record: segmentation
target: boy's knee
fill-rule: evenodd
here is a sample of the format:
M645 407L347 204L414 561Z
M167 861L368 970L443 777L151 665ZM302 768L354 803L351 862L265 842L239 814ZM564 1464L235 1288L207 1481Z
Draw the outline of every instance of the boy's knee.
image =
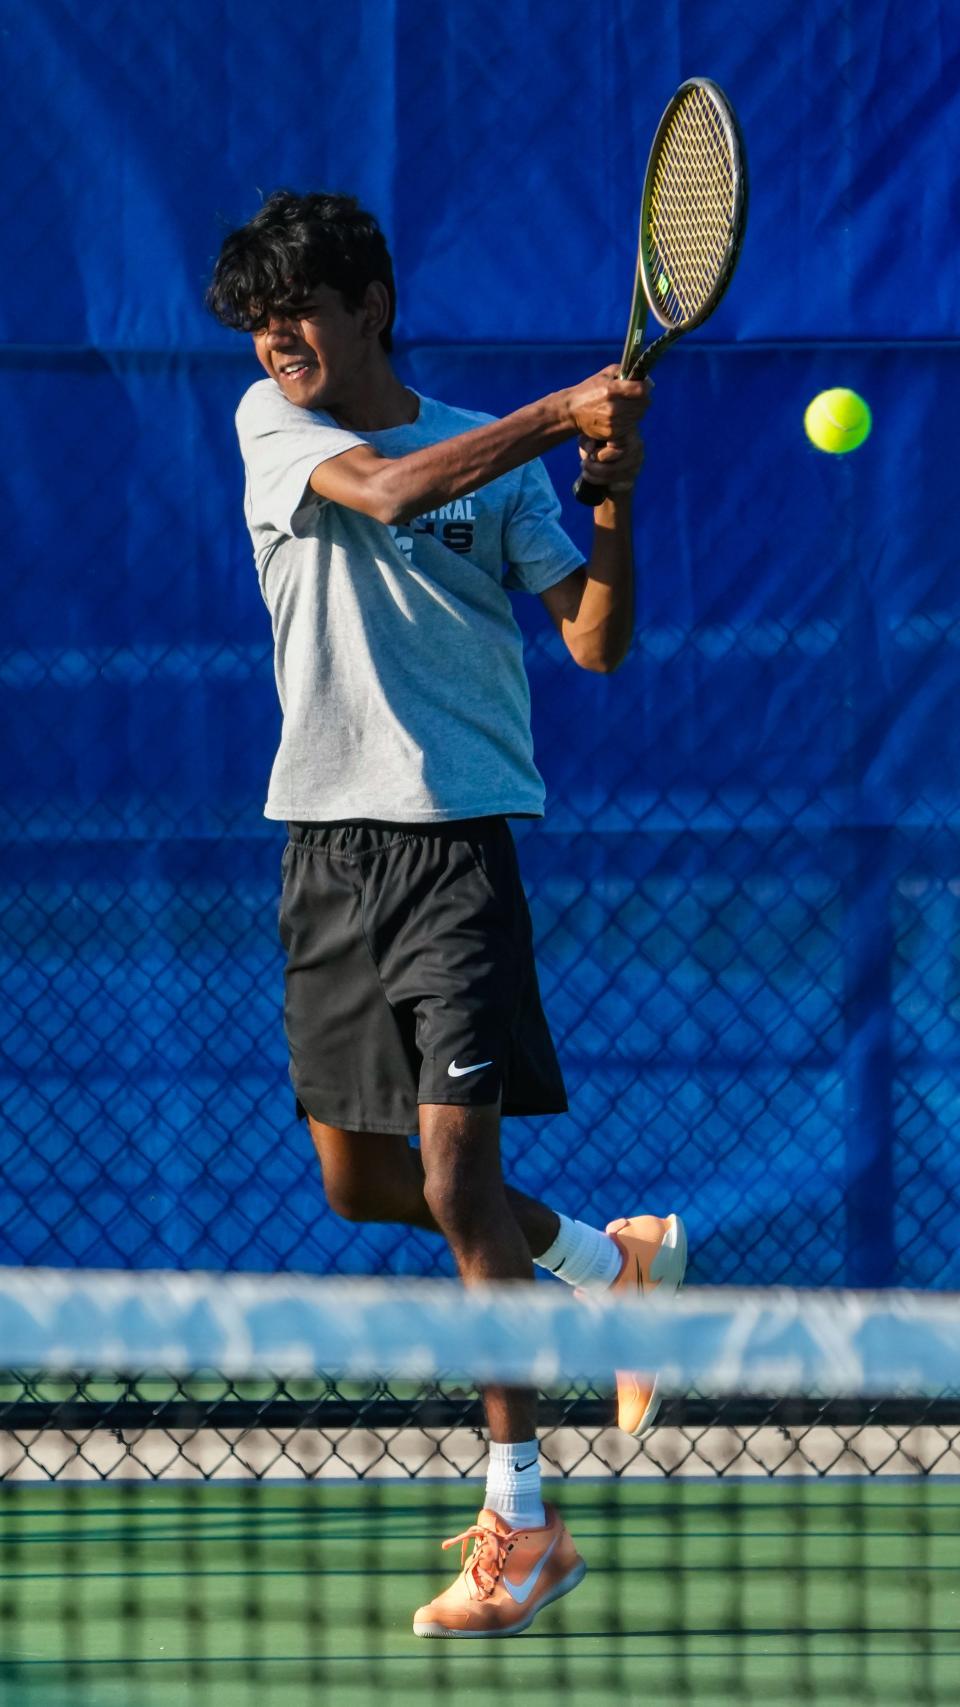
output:
M447 1237L455 1241L471 1240L483 1231L495 1227L502 1212L504 1200L501 1182L497 1180L481 1181L471 1176L470 1171L454 1169L428 1172L424 1185L424 1197L437 1224Z
M372 1221L377 1219L375 1197L364 1184L355 1180L338 1179L331 1181L324 1178L324 1192L329 1208L339 1217L350 1222Z

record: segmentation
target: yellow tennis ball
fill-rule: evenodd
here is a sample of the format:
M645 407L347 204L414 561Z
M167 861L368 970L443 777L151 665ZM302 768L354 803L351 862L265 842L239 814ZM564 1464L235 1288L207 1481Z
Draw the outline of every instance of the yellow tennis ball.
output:
M804 416L804 426L808 437L817 448L830 454L843 454L856 449L865 441L871 431L872 421L871 411L865 400L852 390L844 388L834 388L820 393L809 403Z

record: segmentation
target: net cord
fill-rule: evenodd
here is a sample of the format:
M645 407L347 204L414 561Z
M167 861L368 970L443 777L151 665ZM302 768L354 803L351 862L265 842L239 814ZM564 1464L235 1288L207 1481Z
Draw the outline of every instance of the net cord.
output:
M857 1395L939 1394L956 1387L960 1356L960 1303L954 1295L932 1293L691 1289L676 1298L634 1300L600 1294L581 1301L551 1282L463 1289L454 1281L162 1272L7 1270L0 1275L0 1368L50 1372L161 1372L181 1376L208 1369L230 1377L265 1374L282 1378L327 1375L428 1380L455 1374L547 1388L573 1380L608 1381L612 1368L656 1368L665 1392Z

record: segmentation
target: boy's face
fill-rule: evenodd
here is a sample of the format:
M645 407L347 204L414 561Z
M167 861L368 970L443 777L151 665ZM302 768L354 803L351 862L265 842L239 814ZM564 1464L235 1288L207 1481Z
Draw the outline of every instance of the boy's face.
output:
M371 339L365 309L347 309L340 292L324 285L316 287L298 315L294 312L272 314L265 327L253 333L254 348L262 366L293 404L310 409L329 409L351 397L379 342L376 332Z

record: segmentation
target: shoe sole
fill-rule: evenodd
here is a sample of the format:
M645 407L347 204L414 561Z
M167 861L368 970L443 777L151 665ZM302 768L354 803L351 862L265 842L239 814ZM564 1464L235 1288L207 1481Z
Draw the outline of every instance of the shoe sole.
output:
M676 1214L665 1218L676 1234L673 1246L666 1246L667 1234L651 1265L650 1278L658 1282L658 1290L663 1289L670 1293L678 1292L682 1285L687 1265L688 1247L686 1231L682 1221ZM662 1403L655 1378L646 1410L640 1424L635 1430L622 1430L637 1440L643 1440L653 1431Z
M586 1561L581 1560L536 1606L524 1619L506 1628L486 1630L469 1630L448 1628L435 1623L419 1625L414 1621L413 1634L422 1638L459 1639L497 1639L516 1635L527 1629L545 1607L570 1592L582 1581L587 1569Z

